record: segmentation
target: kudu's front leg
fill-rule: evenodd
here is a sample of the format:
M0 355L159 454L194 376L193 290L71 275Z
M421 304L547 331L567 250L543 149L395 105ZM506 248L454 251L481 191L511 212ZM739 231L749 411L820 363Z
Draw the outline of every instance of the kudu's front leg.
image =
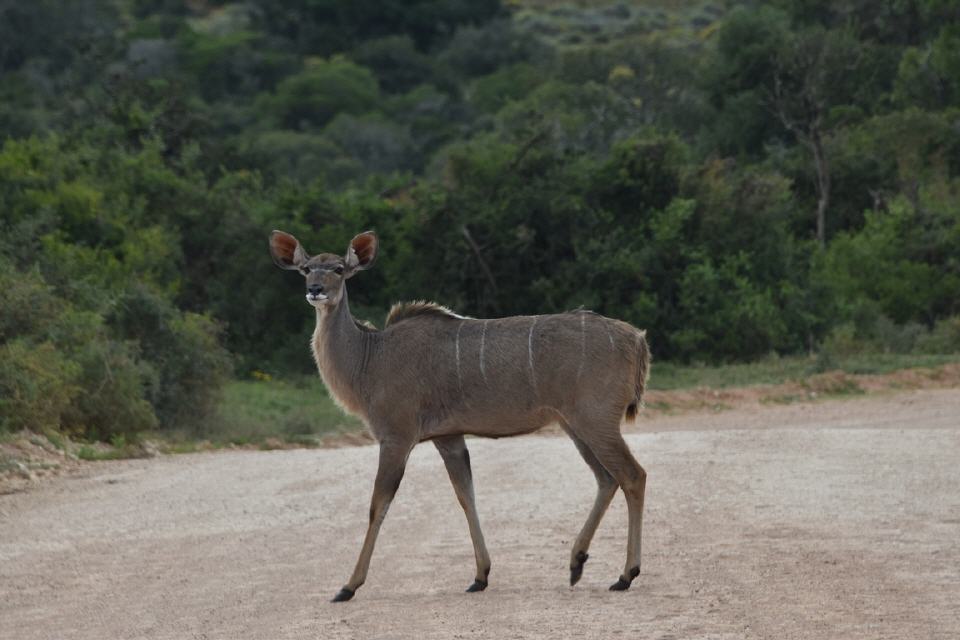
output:
M465 513L475 553L477 569L474 583L466 590L470 592L483 591L487 586L491 563L485 544L476 508L469 453L462 435L437 438L434 443L442 457L458 500Z
M331 602L340 602L349 600L354 596L355 592L365 581L377 536L390 504L401 482L412 445L383 442L380 446L379 464L371 500L368 528L356 566L350 580L333 598Z

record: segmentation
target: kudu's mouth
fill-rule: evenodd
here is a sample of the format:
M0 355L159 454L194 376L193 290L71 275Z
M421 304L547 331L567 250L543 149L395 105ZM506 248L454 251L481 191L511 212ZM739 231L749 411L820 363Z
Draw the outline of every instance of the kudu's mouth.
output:
M328 298L326 294L316 294L308 293L306 295L306 299L309 304L316 306L325 302Z

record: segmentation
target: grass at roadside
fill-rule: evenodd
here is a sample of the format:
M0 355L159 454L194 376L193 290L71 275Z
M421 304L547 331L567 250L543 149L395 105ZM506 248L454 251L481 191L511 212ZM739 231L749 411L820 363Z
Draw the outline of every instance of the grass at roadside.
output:
M829 371L840 371L850 374L882 374L904 369L924 367L935 367L960 361L960 354L936 355L876 353L872 354L859 354L836 358L827 359L822 356L809 357L805 356L769 357L755 362L714 366L698 365L679 365L667 362L654 362L648 388L652 390L672 390L705 387L718 389L780 383L802 380L812 375Z
M236 381L229 383L225 390L218 421L200 436L216 443L251 444L265 443L272 438L288 443L307 445L316 444L322 436L354 430L360 427L360 421L345 414L335 405L318 376L306 376L290 379L267 379Z

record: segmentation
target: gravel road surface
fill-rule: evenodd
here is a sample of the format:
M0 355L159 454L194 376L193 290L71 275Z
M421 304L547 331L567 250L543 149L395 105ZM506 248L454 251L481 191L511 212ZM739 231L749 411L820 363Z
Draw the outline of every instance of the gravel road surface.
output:
M495 441L470 440L479 511L494 565L484 593L465 594L475 570L466 523L434 447L418 446L382 530L367 583L348 604L327 602L349 575L361 543L377 456L372 446L319 450L217 452L95 464L84 476L55 479L22 493L0 496L0 637L4 640L150 638L508 638L621 637L675 640L690 638L960 639L960 390L950 389L642 420L628 429L627 441L649 473L642 573L629 592L608 592L623 565L627 514L621 494L616 498L595 539L581 583L568 587L568 548L592 505L595 480L570 441L561 436L543 435Z

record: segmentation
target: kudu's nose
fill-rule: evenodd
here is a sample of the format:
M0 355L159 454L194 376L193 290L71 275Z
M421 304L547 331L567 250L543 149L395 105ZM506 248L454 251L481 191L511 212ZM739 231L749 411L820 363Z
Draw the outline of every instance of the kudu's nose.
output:
M312 295L319 295L323 293L323 289L322 285L316 284L312 284L308 286L308 293Z

